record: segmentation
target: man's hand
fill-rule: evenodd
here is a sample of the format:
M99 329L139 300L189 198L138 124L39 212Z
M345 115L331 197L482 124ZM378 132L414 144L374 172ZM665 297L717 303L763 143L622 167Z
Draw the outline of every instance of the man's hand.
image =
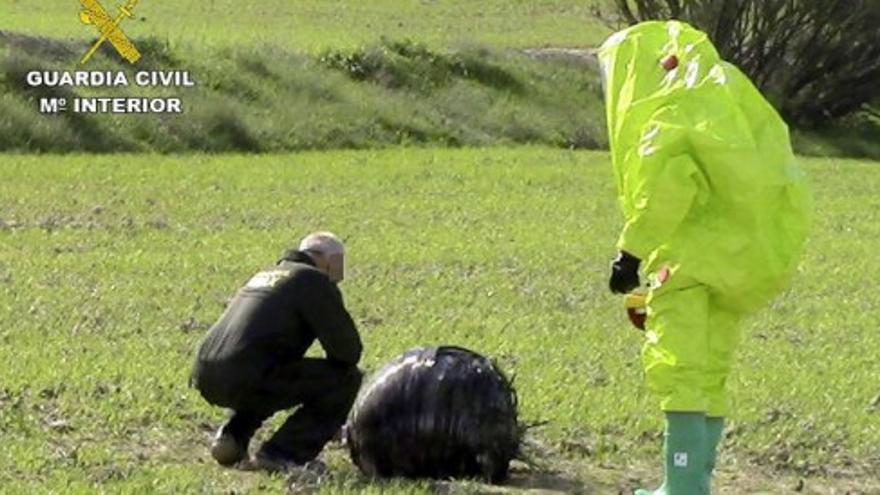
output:
M611 275L609 281L609 288L613 293L624 294L629 292L638 287L640 284L638 273L640 263L639 259L624 251L620 251L615 259L611 262Z

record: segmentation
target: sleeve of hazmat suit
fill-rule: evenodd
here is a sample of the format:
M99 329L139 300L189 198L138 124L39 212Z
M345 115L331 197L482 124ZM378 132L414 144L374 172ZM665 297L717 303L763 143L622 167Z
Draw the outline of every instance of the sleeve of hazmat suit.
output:
M671 238L703 193L704 180L694 161L685 153L677 153L673 157L659 152L652 140L659 134L660 122L654 121L648 125L645 138L635 152L639 155L633 164L633 173L626 175L623 180L627 207L627 219L617 247L641 259L645 259L655 250Z

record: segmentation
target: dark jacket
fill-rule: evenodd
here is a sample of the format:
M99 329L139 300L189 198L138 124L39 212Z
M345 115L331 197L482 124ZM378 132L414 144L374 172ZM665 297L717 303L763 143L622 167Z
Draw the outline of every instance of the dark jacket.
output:
M316 268L310 257L304 253L291 251L274 266L258 273L238 292L218 321L213 325L200 345L192 375L192 382L208 401L220 406L233 407L236 397L255 384L278 363L301 359L317 338L329 359L343 367L356 365L361 357L362 344L354 323L344 305L341 293L325 274Z

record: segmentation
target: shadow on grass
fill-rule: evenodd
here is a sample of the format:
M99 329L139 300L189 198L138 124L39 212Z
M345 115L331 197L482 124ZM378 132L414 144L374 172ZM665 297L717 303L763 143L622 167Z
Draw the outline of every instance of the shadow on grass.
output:
M792 143L797 153L814 157L830 157L880 160L880 111L875 107L866 106L862 111L834 122L830 122L827 126L819 129L792 129Z

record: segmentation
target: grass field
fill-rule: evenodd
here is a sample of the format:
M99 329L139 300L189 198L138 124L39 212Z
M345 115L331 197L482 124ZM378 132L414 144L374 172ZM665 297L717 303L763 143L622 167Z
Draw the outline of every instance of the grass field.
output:
M553 46L586 48L596 46L610 31L592 15L592 2L548 1L421 1L382 0L366 2L319 0L244 2L214 0L207 2L140 2L122 28L145 55L135 67L126 63L106 44L85 68L76 63L98 35L94 27L80 24L78 1L54 0L40 3L0 0L0 151L31 152L69 152L292 151L322 149L360 149L402 144L467 146L535 144L596 149L604 143L600 113L596 113L596 71L577 63L537 61L520 54L518 49ZM32 70L73 70L78 68L98 71L189 70L198 86L192 89L162 88L29 88L23 75ZM41 115L38 110L41 97L65 97L69 101L78 96L181 97L184 115ZM324 61L364 57L371 73L360 79ZM417 49L415 54L402 54L392 46ZM115 2L104 1L104 8L115 12Z
M79 4L71 0L38 2L0 0L0 152L279 152L326 149L370 149L399 145L457 146L542 145L593 150L606 146L598 95L595 63L575 57L525 55L522 49L542 47L595 48L611 30L593 16L593 5L608 5L608 0L476 1L452 0L378 0L366 2L319 0L240 2L217 0L206 2L140 2L135 17L122 26L145 56L135 67L123 61L106 43L85 69L102 71L171 70L189 70L197 84L196 88L29 88L24 75L31 70L72 71L98 33L78 21ZM821 156L880 157L880 125L862 115L824 129L794 131L794 143L799 152ZM183 115L39 114L40 97L180 97L183 101Z
M350 148L359 149L396 145L473 146L516 144L540 144L571 148L598 148L606 142L597 71L585 59L537 58L520 53L486 48L470 48L452 51L432 49L415 42L386 40L354 50L328 50L319 55L303 55L280 47L264 50L252 46L219 48L203 58L153 38L138 42L147 54L134 69L110 52L99 55L88 67L93 70L126 71L133 81L135 71L145 67L189 71L197 86L190 88L67 88L31 87L24 82L29 71L66 70L86 49L86 42L71 42L0 32L0 151L33 152L180 152L184 151L239 152L268 152ZM172 96L182 99L183 114L39 114L39 98L78 96Z
M628 327L618 299L606 292L607 265L621 224L607 154L588 150L606 146L595 69L590 59L525 55L524 47L594 48L610 31L592 15L591 1L549 0L309 0L140 2L123 28L145 54L133 69L106 47L88 65L89 70L190 70L199 85L191 89L32 89L22 83L28 70L71 70L97 32L79 23L76 0L0 1L0 493L285 493L284 478L218 468L206 448L224 413L209 406L186 383L195 346L238 286L313 228L331 229L345 237L350 251L343 293L364 337L367 372L414 345L457 344L489 354L516 377L523 420L547 424L529 431L525 462L517 462L509 486L497 488L470 482L373 483L361 478L341 448L324 452L334 474L321 493L611 493L657 482L662 418L643 385L638 355L643 336ZM818 200L815 228L793 287L749 321L732 386L736 408L725 439L716 494L880 494L880 363L873 354L880 347L877 240L880 236L880 162L804 158ZM38 115L37 98L57 96L181 96L187 113L181 116ZM846 125L794 135L799 151L878 157L877 128ZM101 0L109 11L118 2Z
M284 491L284 479L214 467L206 451L209 436L224 414L208 406L185 384L194 346L238 286L312 228L329 228L345 236L350 248L350 278L341 286L367 346L363 366L370 371L408 347L452 342L486 352L517 376L524 420L550 422L530 435L537 466L519 467L514 480L522 487L605 494L635 480L656 480L661 415L642 385L638 357L641 335L627 327L618 299L605 289L607 264L620 223L606 154L542 148L404 149L255 156L70 155L0 155L0 483L2 493L57 492L160 493ZM803 493L880 493L880 392L876 317L880 301L875 289L880 272L875 243L880 233L880 173L875 162L804 160L816 189L816 228L793 288L750 322L732 386L737 406L721 458L723 493L788 493L804 480ZM327 454L338 475L323 491L330 493L367 489L339 450ZM470 484L434 485L398 483L372 486L371 491L483 492L489 488Z
M155 36L179 44L202 48L211 48L219 46L268 44L304 52L316 52L327 48L348 49L376 42L380 35L395 39L413 38L432 45L448 47L479 43L497 47L576 46L596 46L610 31L593 17L589 1L577 3L563 0L405 0L371 0L367 2L347 0L316 0L240 2L234 0L186 1L170 2L142 0L135 9L136 19L123 24L125 31L132 37ZM37 3L18 0L0 0L0 29L21 30L50 37L93 39L93 28L83 25L78 21L79 3L66 0L50 0ZM114 12L113 2L104 1L105 8Z

